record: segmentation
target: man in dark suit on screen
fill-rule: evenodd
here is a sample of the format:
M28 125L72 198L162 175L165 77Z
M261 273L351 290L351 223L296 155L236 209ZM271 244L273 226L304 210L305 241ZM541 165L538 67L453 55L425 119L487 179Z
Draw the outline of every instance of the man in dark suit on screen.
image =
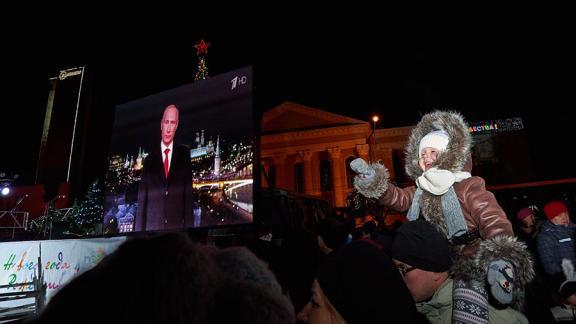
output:
M134 225L135 231L154 230L166 230L181 229L192 226L192 168L189 149L182 145L178 146L174 144L174 136L178 127L179 111L175 105L170 105L165 108L161 122L161 142L159 146L152 149L144 164L138 191L138 207Z

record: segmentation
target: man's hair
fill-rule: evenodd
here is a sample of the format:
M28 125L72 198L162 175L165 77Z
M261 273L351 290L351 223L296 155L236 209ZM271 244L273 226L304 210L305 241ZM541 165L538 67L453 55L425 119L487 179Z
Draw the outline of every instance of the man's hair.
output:
M175 109L179 115L179 109L176 105L172 104L169 104L171 105L166 106L164 110L163 109L163 114L162 118L164 118L164 116L167 110L170 109Z

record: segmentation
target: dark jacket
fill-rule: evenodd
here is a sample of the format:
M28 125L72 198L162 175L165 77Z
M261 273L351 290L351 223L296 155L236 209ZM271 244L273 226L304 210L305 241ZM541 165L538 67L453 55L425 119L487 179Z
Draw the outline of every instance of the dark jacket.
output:
M567 226L560 225L556 225L547 220L543 224L537 239L538 253L541 263L547 275L551 276L562 271L561 263L563 258L571 260L573 264L576 264L576 252L574 242L574 232L576 228L576 225L571 223Z
M168 179L165 178L163 159L159 147L151 152L145 160L138 192L138 207L135 222L135 231L180 229L193 226L192 197L192 168L189 149L185 146L174 145Z

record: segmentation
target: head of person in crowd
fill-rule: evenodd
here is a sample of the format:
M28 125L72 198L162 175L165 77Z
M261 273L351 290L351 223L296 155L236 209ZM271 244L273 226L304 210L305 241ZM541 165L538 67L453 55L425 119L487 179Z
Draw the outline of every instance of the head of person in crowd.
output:
M570 224L570 220L568 210L565 204L559 201L551 201L544 206L544 212L546 216L549 221L556 225L568 226Z
M184 235L172 234L158 237L129 239L114 252L107 256L93 268L81 274L58 291L38 317L37 323L100 323L112 320L143 323L182 323L187 322L206 323L205 313L201 310L206 308L211 295L211 290L208 283L216 281L216 267L209 256L202 247L194 244Z
M318 244L320 249L324 254L328 254L333 250L345 244L348 238L349 232L347 226L343 223L335 219L331 218L327 218L320 221L317 228L318 236Z
M536 227L536 223L533 209L529 207L526 207L521 209L517 212L516 216L520 230L527 236L535 236L537 233Z
M358 225L352 233L352 236L354 240L363 239L371 239L372 235L375 231L377 227L376 223L371 216L367 219L369 220L364 221Z
M313 324L344 323L352 324L359 323L417 323L422 320L422 316L416 311L415 305L408 291L391 259L379 248L368 242L360 240L345 245L329 254L320 268L312 289L312 299L298 315L298 319Z
M102 323L108 321L143 323L233 323L215 315L213 310L217 308L221 313L235 313L235 323L269 323L273 321L279 323L294 323L294 312L290 303L277 287L274 277L265 266L251 252L241 251L235 266L223 267L234 263L222 260L235 258L223 256L218 249L194 243L184 233L174 233L154 237L130 239L93 268L80 275L60 290L32 323ZM271 306L266 312L261 309L262 304ZM225 303L232 300L233 304ZM233 254L237 252L223 252Z
M437 289L445 282L448 277L448 272L452 265L452 259L450 253L450 248L445 237L424 219L420 219L406 223L400 227L394 241L392 248L392 256L396 265L413 297L415 302L421 302L426 300L433 296Z
M377 225L375 221L373 219L362 224L361 228L360 226L361 238L366 239L370 239L372 235L375 231L377 227Z
M241 324L294 323L295 319L294 309L289 298L283 294L282 289L273 273L269 270L268 266L253 253L245 247L233 247L229 248L214 250L212 254L214 262L222 274L215 286L213 299L208 310L208 323L231 324Z

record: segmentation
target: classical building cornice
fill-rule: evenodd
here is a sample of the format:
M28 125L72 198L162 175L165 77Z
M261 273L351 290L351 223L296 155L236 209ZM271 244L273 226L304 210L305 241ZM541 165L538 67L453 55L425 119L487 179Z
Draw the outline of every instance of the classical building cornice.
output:
M377 129L376 132L376 136L379 138L391 137L395 137L399 136L404 137L409 136L414 126L408 126L404 127L391 128Z
M347 122L352 124L361 123L366 123L366 121L360 120L345 116L329 112L322 110L309 107L299 104L287 101L269 111L264 113L263 118L263 122L265 123L277 117L285 112L289 110L296 111L311 117L315 117L331 121L337 123Z
M357 145L365 144L365 139L361 138L351 139L343 141L334 141L321 143L311 144L294 145L282 146L262 146L261 154L261 158L273 157L275 154L283 152L289 155L293 155L298 154L302 151L308 151L312 153L317 152L325 152L329 147L337 146L342 149L356 149Z
M291 132L266 135L261 135L261 143L290 142L297 140L317 139L318 140L324 138L328 141L332 141L334 136L342 135L355 136L366 138L371 132L370 126L367 122L366 124L351 125L317 129L295 132Z
M276 107L265 113L264 112L262 123L262 131L264 134L269 133L281 133L301 131L337 126L363 124L369 124L369 122L309 107L291 102L284 102Z

